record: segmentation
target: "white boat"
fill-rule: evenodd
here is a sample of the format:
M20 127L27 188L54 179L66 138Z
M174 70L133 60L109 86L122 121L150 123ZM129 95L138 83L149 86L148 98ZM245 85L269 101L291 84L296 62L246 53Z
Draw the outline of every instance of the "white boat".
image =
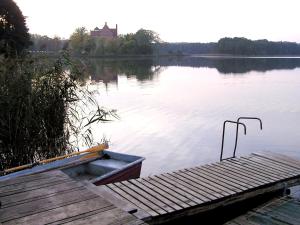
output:
M65 156L60 157L49 160L44 160L48 163L40 163L40 165L32 166L31 168L25 169L2 176L0 176L0 181L2 181L21 176L45 172L51 170L60 170L75 180L81 180L79 181L87 180L96 185L100 185L115 182L136 178L140 177L142 163L145 158L138 156L114 152L101 149L98 148L97 151L93 150L91 151L87 150L82 152L74 153L70 154L69 157ZM3 172L7 173L14 170L12 169ZM30 166L29 165L21 166L21 168Z

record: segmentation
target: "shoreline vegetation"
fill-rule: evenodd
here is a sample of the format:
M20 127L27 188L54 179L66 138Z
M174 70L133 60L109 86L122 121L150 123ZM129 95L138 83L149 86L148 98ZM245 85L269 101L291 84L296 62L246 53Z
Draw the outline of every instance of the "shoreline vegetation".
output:
M38 59L27 53L27 54L21 57L8 57L0 60L0 131L0 171L9 168L26 164L31 164L41 160L63 155L79 150L80 145L91 146L99 143L103 141L100 136L96 141L91 131L91 124L101 122L107 122L114 118L118 118L115 110L109 110L102 107L96 99L98 93L90 91L84 84L83 78L85 71L78 62L71 59L66 53L62 53L60 57L52 60L47 57Z
M184 57L215 58L300 58L300 53L294 55L290 54L284 55L285 54L273 55L245 55L223 54L216 53L204 54L206 53L200 54L179 54L171 53L169 54L158 54L144 55L146 54L138 55L139 54L131 55L110 55L88 56L73 56L71 57L77 58L81 58L102 59L112 59L110 60L119 59L117 60L124 59L145 59L163 57ZM31 51L30 53L35 56L57 57L61 55L60 51L56 52L46 51Z
M84 69L81 64L70 57L67 51L60 51L59 57L54 59L47 57L34 57L28 49L32 43L28 31L25 18L15 2L11 0L2 0L0 10L0 134L0 171L13 167L28 164L33 164L38 161L66 154L77 150L82 146L90 146L103 141L101 137L95 140L91 130L91 125L98 122L106 122L118 117L115 110L109 110L101 107L96 99L97 94L84 85L81 78L85 73Z
M221 38L218 42L202 43L187 43L183 42L173 43L163 42L155 31L141 29L134 33L120 35L116 38L110 39L98 37L92 37L84 27L76 29L69 39L65 40L58 37L50 38L46 36L36 35L31 35L32 44L29 49L31 52L38 53L56 54L63 50L68 50L72 56L78 57L105 58L113 57L117 58L128 57L143 57L150 56L154 57L163 56L191 56L224 57L249 57L262 56L266 57L277 56L300 56L300 44L295 42L289 42L281 41L279 42L269 41L265 39L261 40L251 40L243 37L225 38Z

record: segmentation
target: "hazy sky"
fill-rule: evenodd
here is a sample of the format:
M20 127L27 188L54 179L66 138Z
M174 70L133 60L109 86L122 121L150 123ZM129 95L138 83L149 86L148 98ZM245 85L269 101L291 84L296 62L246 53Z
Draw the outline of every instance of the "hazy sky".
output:
M283 40L300 42L300 0L126 0L15 0L24 14L27 18L27 24L31 33L44 34L50 36L57 35L61 37L68 38L77 27L84 26L89 30L97 26L102 27L106 21L113 28L117 22L120 34L135 32L140 28L150 29L156 31L164 41L177 42L203 42L216 41L222 37L226 37L242 36L253 39L259 39L266 38L270 40L279 41Z

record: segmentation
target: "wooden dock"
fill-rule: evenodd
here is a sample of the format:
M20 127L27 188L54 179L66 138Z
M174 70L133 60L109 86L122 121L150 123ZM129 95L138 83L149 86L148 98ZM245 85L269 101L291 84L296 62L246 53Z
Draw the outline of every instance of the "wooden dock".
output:
M217 163L177 171L148 177L130 180L106 185L99 188L124 201L135 206L138 212L144 212L136 216L147 222L157 224L174 220L181 217L202 213L224 206L250 199L257 196L285 189L300 183L300 161L295 160L282 155L268 153L264 154L251 154L250 156L230 159Z
M0 224L90 224L143 224L147 223L156 224L174 221L179 218L209 212L215 209L222 210L224 206L229 206L235 203L239 203L267 193L282 191L289 187L300 183L300 162L282 155L268 153L266 154L251 154L250 156L230 159L221 162L143 178L135 179L96 187L88 182L80 182L73 180L65 174L58 170L15 178L0 182L0 200L2 204L0 211Z
M249 211L244 215L238 217L226 223L225 225L257 225L265 224L288 225L300 225L300 201L296 199L292 198L288 196L282 197L273 199L266 203Z
M133 224L145 224L144 222L124 211L116 207L116 206L104 199L93 184L76 182L59 170L20 177L5 181L0 181L0 200L2 204L0 211L0 225L17 224L28 224L32 225L37 224L90 224L88 225L97 224ZM126 209L126 204L119 204Z

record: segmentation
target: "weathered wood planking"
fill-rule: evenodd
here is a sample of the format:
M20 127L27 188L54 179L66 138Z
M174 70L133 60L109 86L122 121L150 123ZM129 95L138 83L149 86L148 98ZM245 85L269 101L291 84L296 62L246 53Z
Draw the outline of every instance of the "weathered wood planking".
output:
M250 156L225 160L221 162L203 166L185 169L173 172L111 184L104 186L121 199L135 206L151 216L143 219L152 223L161 223L184 216L191 215L207 211L221 206L239 202L263 194L283 189L300 183L300 161L276 154L269 153L265 154L251 154Z
M284 196L286 197L276 198L256 208L249 211L245 214L234 219L226 223L225 225L243 225L248 224L255 225L268 224L291 225L296 225L300 224L300 204L299 200L291 198L292 197Z
M33 175L24 176L0 182L0 199L2 206L0 209L0 225L17 224L104 224L145 224L144 222L124 211L123 211L102 197L102 192L93 191L94 184L81 183L74 181L61 171L52 171ZM126 203L121 206L125 207Z

